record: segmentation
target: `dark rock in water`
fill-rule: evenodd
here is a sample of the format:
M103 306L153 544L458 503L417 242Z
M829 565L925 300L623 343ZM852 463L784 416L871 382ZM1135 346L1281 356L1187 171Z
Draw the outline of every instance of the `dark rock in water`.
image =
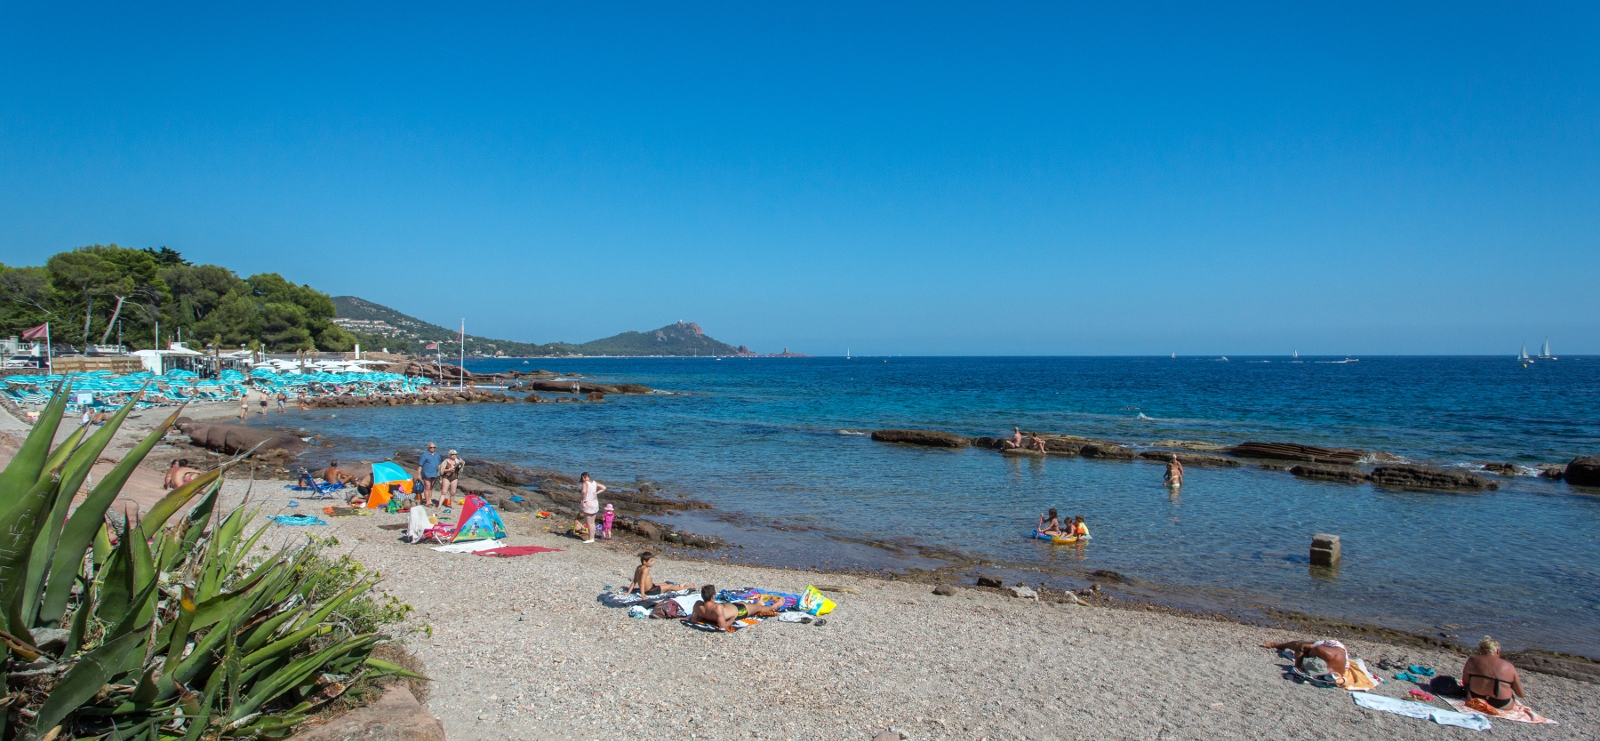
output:
M1173 455L1177 456L1179 461L1186 466L1237 467L1242 465L1241 461L1221 456L1187 452L1161 451L1151 451L1141 452L1138 457L1162 463L1168 462Z
M1452 471L1426 466L1402 464L1376 467L1368 476L1374 484L1393 488L1439 490L1468 490L1497 489L1498 485L1478 475L1459 471Z
M1310 479L1356 483L1368 481L1368 475L1355 467L1311 464L1295 465L1289 469L1290 473L1298 477Z
M964 447L970 444L970 440L964 437L950 432L923 430L879 430L872 433L871 437L874 441L935 447L956 448Z
M1564 471L1564 478L1568 484L1583 486L1600 486L1600 456L1577 457L1567 465Z
M1133 460L1138 456L1132 449L1112 443L1085 444L1079 451L1082 456L1088 458L1118 460Z
M1286 464L1270 463L1265 463L1257 465L1260 470L1275 471L1285 471L1290 470L1294 467Z
M1002 455L1013 456L1023 456L1044 457L1047 453L1036 449L1022 448L1009 448L1001 451Z
M942 584L935 587L932 591L933 594L943 596L953 596L956 594L956 590L952 586Z
M985 587L1000 588L1004 586L1003 581L999 578L979 576L976 583L980 587Z
M1546 464L1538 467L1538 477L1555 480L1562 480L1565 476L1565 466Z
M1327 463L1343 465L1355 465L1361 457L1362 451L1349 449L1327 448L1289 443L1247 442L1229 449L1230 454L1240 457L1303 461L1315 463Z
M971 439L970 443L974 447L985 449L991 449L1000 448L1001 439L990 437L979 437Z
M1520 469L1517 465L1507 462L1485 462L1481 464L1485 471L1492 472L1503 476L1512 477L1520 475Z
M1111 570L1096 570L1089 573L1089 579L1097 581L1104 581L1118 583L1128 583L1128 579L1119 573Z
M531 380L522 384L521 389L551 393L572 393L575 383L580 394L595 392L612 395L625 394L646 394L653 393L653 389L646 386L635 384L604 384L576 381Z

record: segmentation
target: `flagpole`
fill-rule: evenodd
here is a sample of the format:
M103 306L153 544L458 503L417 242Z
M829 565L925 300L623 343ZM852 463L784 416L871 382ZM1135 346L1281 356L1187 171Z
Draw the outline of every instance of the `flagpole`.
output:
M461 321L460 340L460 350L461 374L458 378L458 389L464 388L465 373L464 360L464 317Z
M46 322L46 338L47 360L47 374L53 375L53 354L51 346L50 329L49 322Z

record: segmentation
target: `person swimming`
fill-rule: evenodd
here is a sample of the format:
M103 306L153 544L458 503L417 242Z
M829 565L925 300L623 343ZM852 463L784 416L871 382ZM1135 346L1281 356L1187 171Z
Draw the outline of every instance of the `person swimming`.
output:
M1057 536L1067 534L1063 530L1059 520L1057 510L1052 508L1045 514L1040 515L1038 525L1036 529L1039 534L1046 535Z

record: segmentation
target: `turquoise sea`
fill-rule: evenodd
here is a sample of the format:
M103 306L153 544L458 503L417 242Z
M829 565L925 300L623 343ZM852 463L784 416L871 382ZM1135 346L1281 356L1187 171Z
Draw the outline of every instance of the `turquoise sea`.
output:
M1008 577L1079 587L1091 570L1113 570L1134 581L1133 590L1182 606L1248 615L1279 608L1474 641L1488 632L1508 643L1600 657L1600 492L1532 477L1492 477L1502 488L1484 493L1419 493L1304 480L1255 468L1191 468L1181 496L1168 497L1158 464L1065 458L1019 459L984 450L945 451L878 444L859 433L881 428L916 427L995 436L1022 429L1110 438L1141 448L1162 440L1285 441L1386 451L1416 462L1473 468L1480 462L1564 463L1576 456L1600 454L1600 357L1565 358L1523 366L1503 357L1300 358L861 358L784 359L517 359L468 361L474 372L535 368L648 385L674 394L610 397L605 403L317 410L292 420L337 439L347 456L387 456L398 442L416 447L429 439L473 457L561 469L628 486L641 479L716 505L716 512L682 516L680 525L742 544L736 558L778 565L889 569L938 566L940 553L956 552ZM1025 539L1039 513L1050 507L1087 517L1095 539L1083 549ZM1306 556L1313 533L1340 534L1344 561L1336 574L1310 568Z

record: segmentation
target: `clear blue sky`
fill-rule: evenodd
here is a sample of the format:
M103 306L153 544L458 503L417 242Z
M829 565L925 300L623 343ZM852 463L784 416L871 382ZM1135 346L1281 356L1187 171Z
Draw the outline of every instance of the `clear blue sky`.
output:
M531 341L578 340L696 320L714 337L766 351L932 354L1510 353L1549 334L1558 353L1600 352L1600 7L1592 3L1152 5L982 4L559 4L422 8L283 4L105 5L9 2L0 7L0 263L29 264L83 243L164 246L247 273L273 270L335 294L354 294L479 334Z

